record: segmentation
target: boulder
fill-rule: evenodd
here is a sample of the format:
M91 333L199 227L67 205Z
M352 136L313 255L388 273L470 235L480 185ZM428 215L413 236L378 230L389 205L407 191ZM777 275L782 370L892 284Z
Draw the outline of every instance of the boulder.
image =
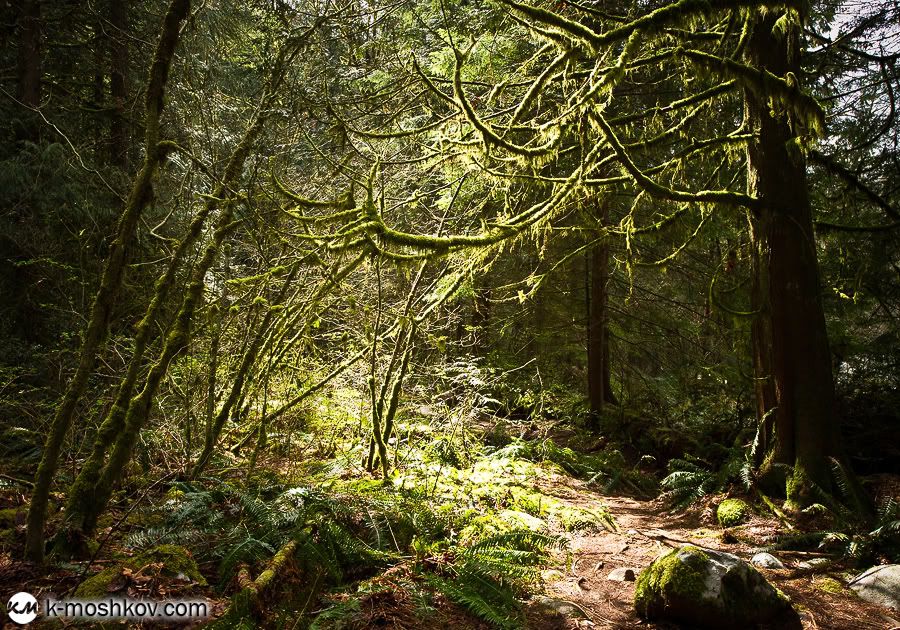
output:
M750 562L753 566L769 569L784 569L785 567L783 563L776 557L766 552L761 552L756 554L751 558Z
M862 599L900 611L900 564L874 566L850 581L849 587L859 595Z
M780 627L799 627L799 619L793 609L788 597L770 585L756 569L731 554L686 545L656 558L638 577L635 590L635 608L640 616L650 620L670 620L701 628L754 628L759 624L777 622Z

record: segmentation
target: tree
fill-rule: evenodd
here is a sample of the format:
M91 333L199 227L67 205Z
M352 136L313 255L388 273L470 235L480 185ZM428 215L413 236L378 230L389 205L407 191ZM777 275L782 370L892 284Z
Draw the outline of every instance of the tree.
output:
M87 385L88 378L95 364L98 350L107 334L112 310L122 284L126 265L126 254L142 212L152 199L152 179L166 151L160 145L160 119L164 106L164 92L175 49L179 38L181 25L188 16L190 5L189 0L173 0L164 19L157 49L149 74L146 87L145 154L144 162L133 183L132 189L119 220L117 235L110 252L82 342L78 366L58 407L45 443L29 509L26 557L35 562L42 562L44 555L44 527L50 488L59 464L61 447L71 425L77 404Z
M764 471L794 469L784 486L790 504L808 504L815 486L830 492L832 459L841 462L839 429L834 410L833 383L803 154L824 130L824 114L818 103L800 88L798 62L800 34L808 16L804 2L773 6L765 2L702 2L682 0L629 16L573 5L556 11L506 0L509 17L546 44L513 48L503 84L470 79L466 69L484 64L485 39L461 49L448 35L454 58L450 78L429 77L417 66L415 70L435 98L427 113L461 121L455 129L445 125L435 152L448 161L470 159L485 173L511 187L530 181L549 192L528 209L513 214L507 206L484 223L481 232L436 237L391 229L380 216L369 215L369 233L383 245L442 251L491 246L555 222L584 188L600 196L622 187L634 186L636 202L622 220L606 232L622 234L630 242L690 214L697 217L696 231L674 254L684 249L708 221L713 208L746 212L751 223L756 279L753 339L761 423L775 427ZM506 33L482 37L497 44ZM621 173L601 176L613 163ZM603 364L595 351L593 365ZM740 152L746 151L746 171ZM650 94L641 85L654 86Z

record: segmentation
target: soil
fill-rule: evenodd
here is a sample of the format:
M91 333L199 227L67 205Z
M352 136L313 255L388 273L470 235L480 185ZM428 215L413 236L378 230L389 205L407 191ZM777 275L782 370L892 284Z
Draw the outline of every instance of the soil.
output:
M775 517L755 515L744 525L726 530L715 524L714 508L723 497L710 498L706 503L686 512L672 514L661 503L622 496L603 496L581 482L571 480L567 487L542 487L542 491L552 494L570 504L585 507L607 506L615 518L619 531L573 535L569 559L555 567L555 578L547 580L545 597L573 604L577 614L556 615L550 624L545 615L531 621L530 627L536 629L608 628L613 629L639 628L674 629L680 626L645 621L637 616L633 606L635 581L610 581L609 574L618 568L633 568L635 576L658 555L687 543L734 554L746 560L785 530ZM900 612L865 602L845 588L836 594L823 589L836 583L846 584L848 577L858 573L860 569L840 564L807 568L800 564L825 554L783 551L773 553L786 567L779 570L759 569L771 583L790 597L805 629L900 629ZM531 609L545 608L533 603Z

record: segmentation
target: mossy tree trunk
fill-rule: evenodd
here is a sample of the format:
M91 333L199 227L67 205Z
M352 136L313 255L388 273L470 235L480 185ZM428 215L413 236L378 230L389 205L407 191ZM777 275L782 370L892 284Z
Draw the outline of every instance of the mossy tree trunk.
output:
M79 362L57 409L44 445L29 509L25 551L26 559L42 563L44 554L44 528L50 488L58 467L62 445L71 426L77 405L87 386L89 377L95 366L98 351L108 332L111 315L122 284L127 261L126 253L142 212L152 198L152 180L163 154L160 144L159 123L164 104L164 91L182 24L189 14L190 0L173 0L168 9L147 82L145 126L145 155L143 164L135 179L118 224L116 237L112 244L98 291L94 301L89 321L82 340Z
M826 329L804 156L797 144L804 123L789 112L774 112L766 97L747 91L745 98L746 119L758 139L748 146L748 190L760 200L759 208L751 216L754 268L759 275L754 282L756 320L752 335L757 383L756 391L761 423L771 423L772 433L766 436L767 453L761 470L764 480L784 488L789 507L802 507L814 501L814 486L830 494L835 488L831 470L832 461L843 461L828 339ZM799 23L786 29L775 27L780 13L772 11L758 16L746 49L748 65L786 78L799 76ZM785 470L794 471L785 479Z
M265 114L259 113L232 154L220 184L192 225L199 234L202 223L199 219L220 210L212 238L206 247L201 258L194 266L189 284L174 322L166 337L160 354L148 372L142 390L129 401L116 432L111 433L116 439L107 447L109 457L101 472L90 471L96 479L93 485L76 483L72 490L73 502L76 490L79 496L77 525L85 536L92 535L98 517L106 507L112 492L132 454L132 449L148 416L159 385L173 360L187 345L194 315L203 297L204 277L215 261L225 239L238 225L233 221L234 206L237 202L234 191L252 147L264 124Z

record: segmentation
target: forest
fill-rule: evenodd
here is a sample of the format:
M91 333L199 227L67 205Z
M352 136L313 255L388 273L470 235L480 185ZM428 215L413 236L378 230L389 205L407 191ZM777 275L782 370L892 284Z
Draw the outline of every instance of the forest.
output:
M886 0L5 0L0 6L0 588L4 627L174 627L324 629L543 628L900 628L900 3ZM104 614L99 606L127 601L142 610Z

